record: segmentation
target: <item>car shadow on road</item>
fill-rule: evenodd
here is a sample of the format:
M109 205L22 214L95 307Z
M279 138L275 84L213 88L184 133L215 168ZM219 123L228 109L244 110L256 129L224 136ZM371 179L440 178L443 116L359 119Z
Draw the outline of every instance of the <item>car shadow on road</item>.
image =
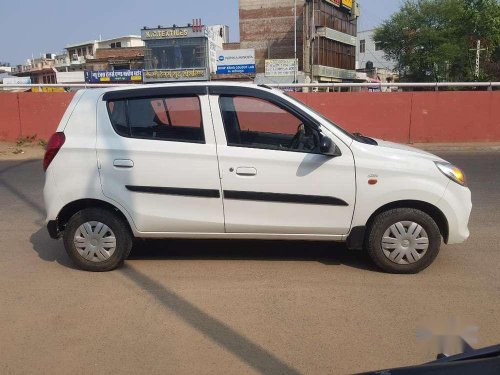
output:
M62 240L58 241L51 239L46 228L42 227L36 232L30 236L30 241L34 250L38 253L39 258L45 261L50 262L56 262L61 265L72 269L76 269L76 268L68 256L64 248Z
M349 250L343 244L328 242L294 241L232 240L137 240L129 259L144 260L249 260L289 262L314 261L330 266L342 265L358 269L377 272L378 271L364 252Z
M135 260L157 260L161 261L176 260L241 260L276 261L287 262L316 261L328 266L337 266L342 265L368 271L378 272L365 253L361 251L348 250L345 245L327 242L291 241L226 240L137 240L128 259ZM65 252L62 240L57 241L50 238L45 227L41 228L30 237L33 248L38 254L41 259L50 262L56 262L66 267L75 269L75 267Z

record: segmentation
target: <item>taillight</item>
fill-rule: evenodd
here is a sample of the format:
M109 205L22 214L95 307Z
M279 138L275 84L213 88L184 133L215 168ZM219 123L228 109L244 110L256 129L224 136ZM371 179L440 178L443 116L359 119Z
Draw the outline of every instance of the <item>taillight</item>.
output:
M63 132L54 133L48 142L43 162L44 171L46 171L53 160L63 145L65 141L65 136Z

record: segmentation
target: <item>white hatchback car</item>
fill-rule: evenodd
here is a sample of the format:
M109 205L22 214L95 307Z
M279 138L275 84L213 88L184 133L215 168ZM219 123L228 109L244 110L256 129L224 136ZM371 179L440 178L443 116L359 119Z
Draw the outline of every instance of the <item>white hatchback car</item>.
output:
M436 156L413 148L349 133L285 93L263 86L205 82L82 90L77 92L49 143L44 161L46 176L44 196L48 214L47 221L49 233L54 239L62 236L69 256L82 269L93 271L108 271L120 266L130 253L134 238L250 239L342 241L351 249L366 249L378 268L391 273L416 273L428 267L438 255L442 240L449 244L461 243L469 237L468 222L472 206L470 193L461 170Z

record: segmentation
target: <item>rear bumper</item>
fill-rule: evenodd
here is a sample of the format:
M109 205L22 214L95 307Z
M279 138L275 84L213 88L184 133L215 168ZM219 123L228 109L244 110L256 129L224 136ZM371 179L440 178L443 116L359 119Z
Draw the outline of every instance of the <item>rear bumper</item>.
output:
M61 234L59 230L58 224L57 220L52 220L47 223L47 229L49 234L51 238L55 239L59 239Z

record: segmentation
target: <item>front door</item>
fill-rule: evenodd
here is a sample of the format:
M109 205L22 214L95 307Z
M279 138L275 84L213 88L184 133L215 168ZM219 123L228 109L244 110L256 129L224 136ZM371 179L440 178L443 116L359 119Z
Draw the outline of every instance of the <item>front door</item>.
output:
M349 233L355 202L355 172L353 156L349 148L325 129L319 128L297 109L291 110L290 103L284 106L281 98L275 102L266 95L266 99L254 96L221 93L210 97L216 135L224 198L225 228L228 233L343 235ZM319 151L320 131L331 138L343 152L339 157L324 156ZM257 93L262 90L253 90Z
M128 210L138 230L144 233L224 233L224 221L216 147L206 87L188 88L177 88L157 88L111 92L106 95L98 110L98 134L97 149L103 194Z

